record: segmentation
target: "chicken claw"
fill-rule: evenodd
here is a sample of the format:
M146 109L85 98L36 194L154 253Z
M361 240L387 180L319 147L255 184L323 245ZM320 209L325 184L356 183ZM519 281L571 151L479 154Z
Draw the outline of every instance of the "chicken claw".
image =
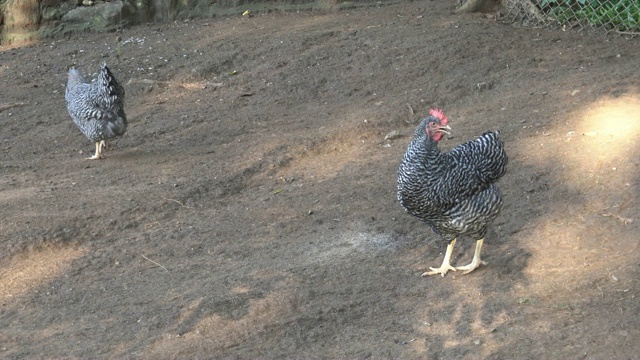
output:
M102 159L102 154L101 156L102 151L102 147L105 146L105 142L103 141L98 141L100 142L96 142L96 151L94 155L88 158L85 159L88 160L95 160Z
M456 242L456 239L453 239L447 247L444 259L441 266L438 268L429 267L433 271L425 272L421 275L422 277L439 274L444 277L446 273L450 270L455 271L458 269L450 265L450 261L452 254L453 248Z
M465 271L461 274L463 275L467 274L471 272L482 265L486 265L488 264L484 261L480 259L481 250L483 243L483 239L481 239L476 242L476 247L475 251L474 256L471 263L465 266L456 267L456 270L463 270Z

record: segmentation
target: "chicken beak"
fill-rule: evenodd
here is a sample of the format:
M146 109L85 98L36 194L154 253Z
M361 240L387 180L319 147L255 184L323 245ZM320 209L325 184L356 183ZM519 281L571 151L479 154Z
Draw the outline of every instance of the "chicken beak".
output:
M438 131L441 132L446 133L444 134L450 135L451 129L448 125L444 125L444 126L439 127Z

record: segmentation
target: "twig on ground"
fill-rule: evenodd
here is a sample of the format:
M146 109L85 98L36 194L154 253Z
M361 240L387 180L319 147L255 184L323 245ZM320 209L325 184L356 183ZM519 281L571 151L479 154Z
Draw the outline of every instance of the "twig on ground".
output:
M26 105L26 103L20 102L16 103L9 104L1 105L0 106L0 112L7 110L14 107L18 107Z
M150 227L157 225L160 225L160 222L159 221L155 221L155 222L145 224L144 227L146 230L149 226Z
M640 32L630 31L625 31L617 30L616 33L623 35L631 35L636 36L640 35Z
M146 255L141 254L142 257L147 260L160 267L166 271L172 278L173 276L165 267L158 263L152 260L145 256Z
M191 209L194 207L187 206L185 205L181 202L175 199L167 198L163 198L164 200L171 201L175 202L182 206L182 207Z
M617 214L611 213L602 213L601 215L604 217L614 217L616 218L625 225L632 223L633 223L634 220L632 218L628 218L621 216Z
M173 81L163 81L147 79L130 79L127 83L127 85L138 83L145 84L154 85L179 86L188 89L197 89L216 88L220 87L224 85L224 83L204 82L200 82L184 83Z
M416 114L416 113L411 106L412 105L407 104L408 109L409 107L409 112L411 115L412 116ZM411 123L407 120L404 121L409 124Z

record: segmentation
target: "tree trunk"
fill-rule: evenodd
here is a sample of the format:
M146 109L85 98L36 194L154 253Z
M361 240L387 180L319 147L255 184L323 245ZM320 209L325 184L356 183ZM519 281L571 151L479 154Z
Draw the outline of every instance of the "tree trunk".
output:
M38 0L8 0L0 9L3 13L0 17L2 20L0 28L0 43L12 43L16 41L28 41L32 39L35 31L39 28L42 17L40 12L40 8Z

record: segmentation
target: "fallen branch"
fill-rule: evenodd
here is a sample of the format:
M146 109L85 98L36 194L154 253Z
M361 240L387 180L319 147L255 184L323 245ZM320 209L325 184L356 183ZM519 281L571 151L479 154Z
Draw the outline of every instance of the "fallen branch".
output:
M16 103L14 103L10 104L0 105L0 112L10 109L10 108L24 106L26 105L26 103L20 102Z
M177 86L182 87L188 89L198 89L215 88L220 87L224 85L224 83L203 82L183 83L178 82L174 81L162 81L147 79L130 79L127 83L127 85L134 84L134 83L155 85L157 84L171 86Z
M415 111L414 110L409 103L406 103L407 106L409 110L410 116L411 117L413 117L415 115ZM405 118L404 121L408 124L412 124L412 121L411 123L410 119Z
M173 277L172 275L165 267L158 263L146 257L145 255L141 254L142 257L147 260L160 267L166 271L171 277Z
M187 208L191 209L194 207L187 206L185 205L181 202L175 199L167 198L163 197L163 199L168 201L172 201L179 204L180 205L185 208Z

